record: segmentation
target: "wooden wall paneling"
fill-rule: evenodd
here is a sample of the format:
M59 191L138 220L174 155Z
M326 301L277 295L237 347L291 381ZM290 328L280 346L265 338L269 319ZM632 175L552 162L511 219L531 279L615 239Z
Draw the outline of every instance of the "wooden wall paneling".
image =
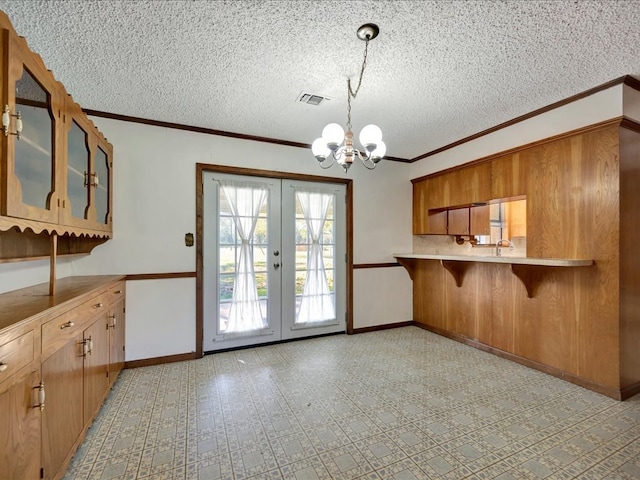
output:
M510 353L514 353L514 323L516 316L514 297L518 288L517 281L507 265L494 265L489 272L485 272L484 281L490 280L490 296L491 300L488 317L485 321L480 323L478 331L478 341Z
M413 293L414 303L413 320L418 323L429 326L445 329L444 294L444 281L445 271L438 261L426 260L415 261L413 272Z
M473 339L478 339L478 313L477 309L478 295L478 283L482 281L480 277L481 265L475 262L456 262L458 271L462 280L460 288L456 285L456 281L452 275L445 274L444 281L444 306L446 322L445 325L446 330Z
M425 180L420 182L416 182L412 184L413 192L413 197L412 217L413 235L428 234L428 214L429 206L427 196L428 191L427 186L428 182Z
M638 223L640 212L640 139L640 133L620 127L620 246L619 250L620 260L619 290L620 294L620 382L622 388L627 388L640 382L640 358L638 351L640 344L640 258L638 251Z
M619 139L617 126L581 134L582 145L581 150L582 174L581 182L586 200L582 207L583 219L581 238L575 253L587 255L595 260L595 268L576 272L580 277L584 276L582 289L587 305L579 324L578 355L579 375L603 385L619 388L619 350L620 346L619 325L619 268L620 260L617 246L619 242Z
M491 167L491 199L511 198L521 196L526 194L527 180L527 170L528 166L527 157L523 158L520 153L514 153L490 161Z

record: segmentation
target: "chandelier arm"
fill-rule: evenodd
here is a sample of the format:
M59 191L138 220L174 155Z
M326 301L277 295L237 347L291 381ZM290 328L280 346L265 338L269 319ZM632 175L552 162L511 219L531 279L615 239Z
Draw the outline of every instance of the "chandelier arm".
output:
M360 155L360 159L362 163L368 170L372 170L376 168L376 163L372 161L370 155L365 158L361 157Z
M333 166L333 165L335 162L335 157L333 157L328 165L325 166L327 159L323 160L322 162L318 162L318 165L323 169L328 169Z

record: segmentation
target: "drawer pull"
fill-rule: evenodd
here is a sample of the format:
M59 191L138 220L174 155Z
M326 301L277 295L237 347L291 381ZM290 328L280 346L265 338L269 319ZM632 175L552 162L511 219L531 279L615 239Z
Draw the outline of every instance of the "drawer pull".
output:
M121 294L123 293L122 290L118 290L113 293L117 294Z
M95 304L93 308L96 309L100 308L104 305L102 303L98 303L96 304Z
M38 405L35 405L34 408L38 408L42 411L44 410L45 404L45 392L44 383L40 382L39 386L34 388L38 390Z
M8 366L6 363L1 362L0 365L0 372L5 372L3 371L7 370Z
M72 321L68 321L60 326L60 329L64 329L67 328L72 327L76 324Z

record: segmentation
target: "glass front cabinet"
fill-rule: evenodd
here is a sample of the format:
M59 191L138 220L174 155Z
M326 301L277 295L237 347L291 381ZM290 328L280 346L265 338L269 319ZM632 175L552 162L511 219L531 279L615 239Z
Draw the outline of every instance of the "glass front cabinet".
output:
M0 148L0 216L0 230L5 229L14 221L22 229L29 227L36 233L43 230L65 234L110 237L112 230L112 147L66 91L47 69L39 56L30 51L25 40L17 36L4 15L0 19L1 90L2 128Z
M73 102L69 96L65 110L64 133L63 131L65 158L62 183L65 194L61 204L61 224L110 232L112 228L112 196L111 192L112 182L112 150L111 146L82 111L79 105Z

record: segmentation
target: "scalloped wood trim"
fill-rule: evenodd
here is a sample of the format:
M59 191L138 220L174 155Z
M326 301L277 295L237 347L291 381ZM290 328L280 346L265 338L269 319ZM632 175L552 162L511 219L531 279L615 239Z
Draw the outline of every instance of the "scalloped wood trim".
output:
M63 225L53 224L12 217L0 216L0 232L7 231L14 229L23 232L30 231L36 234L46 233L50 235L56 234L59 235L68 235L80 238L84 237L89 238L112 238L112 232L108 231L103 231L84 229L80 227L75 227Z

